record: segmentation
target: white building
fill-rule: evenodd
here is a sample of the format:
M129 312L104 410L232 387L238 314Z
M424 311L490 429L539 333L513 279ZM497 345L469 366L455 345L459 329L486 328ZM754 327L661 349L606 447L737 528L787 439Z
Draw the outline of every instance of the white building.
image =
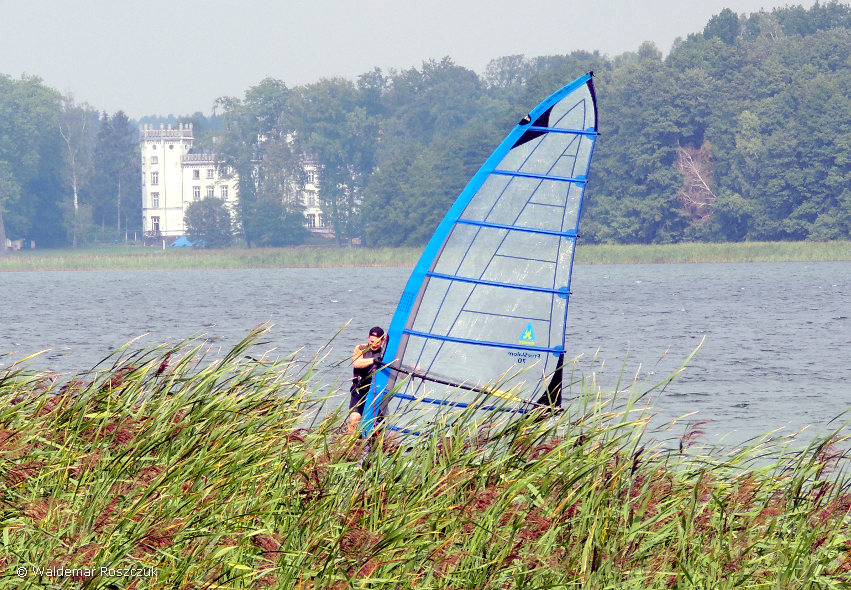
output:
M319 195L319 183L318 179L319 171L319 166L314 160L305 160L302 164L305 174L305 185L301 194L301 203L304 209L304 213L306 220L306 226L311 232L329 238L334 238L332 227L326 225L321 207L321 201Z
M198 154L190 153L194 139L192 123L174 128L161 125L159 130L147 125L140 129L140 137L142 164L142 211L144 235L147 242L172 241L185 234L185 214L189 204L207 197L221 198L234 212L237 202L238 179L235 173L226 177L219 174L214 155L204 153ZM306 224L312 233L333 237L330 229L326 227L323 219L318 190L318 164L307 160L304 165L307 180L300 197L304 210Z
M161 240L171 241L185 234L185 214L189 204L208 196L222 198L230 207L236 203L237 191L237 181L235 177L221 178L213 154L190 154L194 139L192 124L181 125L176 130L171 127L155 129L151 126L140 128L140 137L142 164L142 206L143 228L146 240Z

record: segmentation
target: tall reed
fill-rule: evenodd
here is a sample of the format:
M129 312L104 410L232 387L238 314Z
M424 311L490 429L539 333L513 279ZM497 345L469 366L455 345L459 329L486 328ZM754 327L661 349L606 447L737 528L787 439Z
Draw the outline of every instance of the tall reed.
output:
M648 422L640 385L627 383L617 393L600 391L590 377L575 386L574 399L560 418L502 420L495 414L489 428L470 429L466 413L434 435L410 439L384 435L367 442L342 434L342 417L328 402L334 391L321 391L322 359L306 365L286 361L266 363L249 358L251 346L264 336L260 327L221 359L196 342L117 353L98 371L63 382L14 364L0 373L0 586L19 588L324 588L847 588L851 558L850 502L840 433L799 449L761 441L722 456L700 447L697 427L682 433L678 450L663 450L646 431Z

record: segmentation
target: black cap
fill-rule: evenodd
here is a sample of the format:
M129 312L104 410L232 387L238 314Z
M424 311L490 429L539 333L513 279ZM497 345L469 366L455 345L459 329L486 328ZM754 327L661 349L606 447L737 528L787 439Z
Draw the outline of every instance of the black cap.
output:
M369 336L381 337L384 336L384 330L380 327L376 326L372 328L371 328L369 332Z

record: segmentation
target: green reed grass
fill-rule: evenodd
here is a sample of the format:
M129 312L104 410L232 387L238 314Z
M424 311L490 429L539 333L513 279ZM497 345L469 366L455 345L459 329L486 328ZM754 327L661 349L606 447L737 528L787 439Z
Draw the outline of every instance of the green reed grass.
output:
M327 247L234 249L215 250L184 248L116 247L79 250L41 250L18 252L0 258L0 271L77 270L138 270L264 268L291 268L414 265L422 249L406 248L345 248Z
M761 440L724 455L699 447L699 428L681 433L678 451L663 450L648 437L644 395L650 388L627 382L617 385L618 394L600 391L591 377L573 383L571 403L560 418L506 420L495 414L485 428L469 429L475 410L465 410L441 432L412 441L386 435L367 443L341 434L342 416L328 406L331 392L322 392L323 360L260 362L250 358L250 347L264 337L260 327L222 358L212 358L202 345L191 342L134 351L125 349L106 360L98 371L62 381L17 364L0 371L0 586L20 588L484 588L847 588L851 566L850 500L839 432L802 449ZM40 576L35 568L137 568L157 575L124 579L78 572L76 579Z
M413 266L422 252L422 248L350 248L320 247L201 250L186 248L156 248L113 246L100 248L77 250L41 250L16 252L0 258L0 271L77 270L108 270L274 268L392 266ZM576 262L582 264L737 262L827 261L851 260L851 241L820 242L757 242L712 244L692 243L661 245L582 245L576 249Z
M751 242L729 243L689 243L646 245L582 245L576 249L576 262L580 264L669 263L732 262L776 262L799 261L805 262L851 260L851 241L834 241L830 242Z

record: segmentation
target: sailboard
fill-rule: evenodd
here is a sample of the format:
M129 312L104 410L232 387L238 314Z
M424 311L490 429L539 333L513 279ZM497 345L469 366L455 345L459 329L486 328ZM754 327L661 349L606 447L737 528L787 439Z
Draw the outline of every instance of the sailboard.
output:
M396 431L419 433L440 422L441 412L474 407L519 413L562 407L562 371L565 355L566 326L575 248L588 172L598 132L593 73L589 72L558 90L529 112L512 130L465 187L435 231L410 275L390 324L383 366L376 374L366 402L360 432L366 437L380 424Z

